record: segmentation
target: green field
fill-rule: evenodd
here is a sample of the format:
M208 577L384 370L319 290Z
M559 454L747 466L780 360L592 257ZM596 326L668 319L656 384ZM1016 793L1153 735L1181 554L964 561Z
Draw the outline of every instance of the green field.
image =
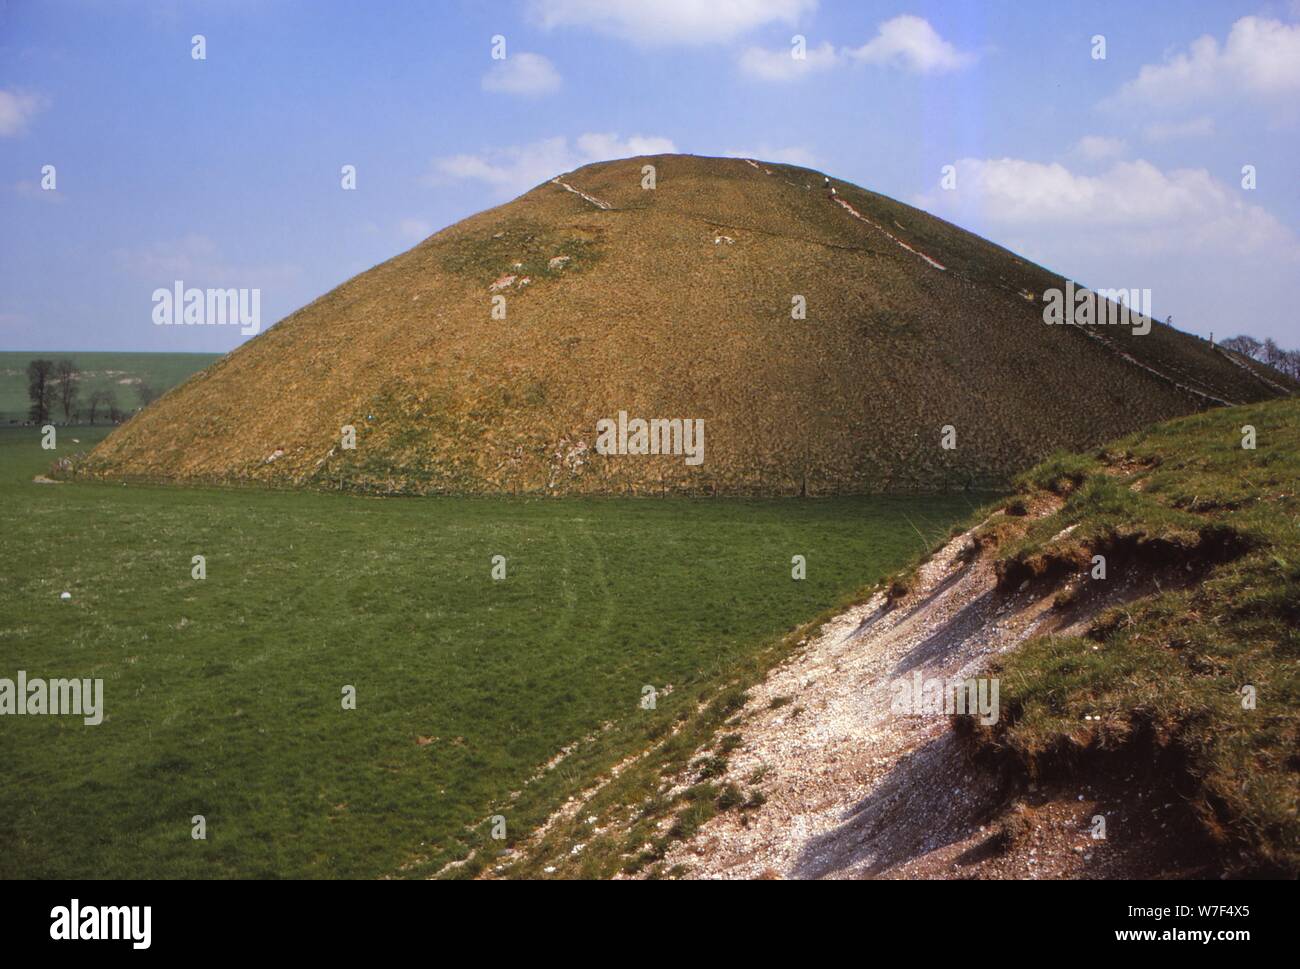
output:
M69 716L0 717L0 877L360 877L428 875L488 842L488 817L503 813L512 844L599 771L644 745L800 625L919 555L983 499L964 496L814 500L372 498L330 494L31 482L52 461L33 428L0 428L0 676L103 678L106 716L98 727ZM60 429L58 455L87 448L105 429ZM564 746L590 736L559 767L526 784ZM791 580L791 555L807 556L807 580ZM662 691L653 712L638 706L646 684ZM191 839L191 817L206 816L208 840ZM489 576L494 554L508 559L504 582ZM190 578L194 554L206 555L207 579ZM357 709L342 710L343 686L356 686Z
M38 358L56 361L71 358L81 371L80 401L83 408L95 390L108 390L114 393L119 407L129 412L141 405L136 387L143 381L161 394L218 359L220 354L184 353L101 352L28 352L0 351L0 423L9 424L26 420L30 403L27 394L26 367L30 361ZM56 407L56 419L62 421L62 409ZM97 417L97 421L106 421L107 417Z

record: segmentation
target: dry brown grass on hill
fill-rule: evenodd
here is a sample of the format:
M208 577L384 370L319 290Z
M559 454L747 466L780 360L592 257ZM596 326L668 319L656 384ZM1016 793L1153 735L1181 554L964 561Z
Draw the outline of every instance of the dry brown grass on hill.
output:
M400 493L449 492L836 493L957 487L1000 482L1055 448L1081 448L1206 405L1209 396L1237 402L1271 397L1278 392L1204 342L1161 326L1142 338L1115 326L1091 340L1076 328L1046 326L1037 295L1063 279L924 212L842 182L836 191L867 223L827 197L820 174L797 167L688 156L656 156L591 165L562 177L562 182L609 206L606 210L559 184L546 182L512 202L471 217L320 297L152 405L96 449L90 471L110 476L282 483ZM595 423L622 411L634 417L697 418L706 422L705 463L689 468L681 457L594 455ZM491 287L500 280L508 318L491 319ZM944 424L958 428L955 452L937 446ZM357 450L338 447L344 424L357 428ZM657 189L641 189L643 164L657 166ZM807 298L807 320L791 320L791 298Z

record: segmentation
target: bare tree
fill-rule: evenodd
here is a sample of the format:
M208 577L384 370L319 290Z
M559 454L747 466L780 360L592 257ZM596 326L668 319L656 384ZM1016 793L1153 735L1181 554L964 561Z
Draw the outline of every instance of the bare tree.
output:
M142 407L148 406L151 403L159 396L159 393L151 383L142 379L140 383L135 388Z
M38 424L49 421L55 399L54 372L54 365L49 359L34 359L27 366L28 394L30 401L29 418Z
M1300 350L1285 350L1269 337L1262 342L1247 335L1238 335L1222 342L1222 347L1242 354L1257 362L1267 365L1294 379L1300 380Z
M97 414L101 408L108 412L112 400L112 396L111 392L103 389L99 389L92 392L89 397L89 422L94 425Z
M56 364L57 391L60 404L64 413L65 421L70 422L78 398L80 374L74 362L70 359L64 358Z
M1221 341L1220 347L1240 353L1253 359L1258 359L1263 348L1263 344L1251 337L1243 334Z

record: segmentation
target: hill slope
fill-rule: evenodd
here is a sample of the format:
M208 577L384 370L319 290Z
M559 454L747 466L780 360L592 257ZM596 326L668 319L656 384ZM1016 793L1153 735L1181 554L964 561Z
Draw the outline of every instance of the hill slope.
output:
M1064 279L910 206L841 182L832 197L819 173L791 166L689 156L655 156L590 165L541 185L512 202L468 218L317 299L157 402L99 446L91 465L98 474L186 479L257 480L402 493L435 491L821 493L966 486L1003 480L1054 448L1088 446L1146 424L1215 404L1259 400L1295 389L1202 341L1157 324L1145 337L1119 327L1046 326L1041 294ZM704 463L690 467L682 456L594 455L597 420L631 417L703 419L706 430ZM939 448L940 430L949 423L957 429L956 450ZM357 429L356 450L338 447L344 424ZM644 164L657 166L657 188L641 188ZM491 318L493 295L506 296L506 320ZM790 318L795 295L806 298L807 320Z

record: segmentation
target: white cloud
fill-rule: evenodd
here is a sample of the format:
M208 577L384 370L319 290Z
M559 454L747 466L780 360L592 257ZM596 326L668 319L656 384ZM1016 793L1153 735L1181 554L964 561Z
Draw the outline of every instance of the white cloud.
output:
M1137 77L1124 85L1117 96L1120 102L1138 102L1160 107L1176 106L1206 98L1228 95L1267 98L1300 93L1300 24L1286 24L1275 19L1247 16L1234 22L1222 46L1213 36L1205 35L1193 42L1187 50L1167 57L1162 64L1142 66Z
M876 37L860 47L837 50L829 41L805 51L805 59L794 59L791 48L769 49L749 46L741 55L738 62L742 73L764 81L790 81L836 68L852 61L904 69L917 73L942 73L960 69L975 62L975 55L958 51L952 44L942 38L929 22L917 16L901 15L878 25Z
M844 51L848 56L865 63L903 67L918 73L942 73L958 70L973 63L975 58L974 54L959 51L949 42L942 38L926 19L913 15L900 15L879 25L877 36L861 47Z
M817 0L532 0L531 11L535 20L545 27L574 26L587 27L631 41L650 44L667 43L701 44L726 41L755 28L774 22L790 24L816 8Z
M179 280L194 286L254 287L280 285L296 280L300 274L299 267L287 264L258 266L234 264L225 259L218 244L209 237L195 232L180 239L132 248L120 248L113 252L120 266L133 274L150 279L159 285L166 281Z
M1123 139L1112 137L1096 135L1088 135L1081 138L1074 150L1077 155L1086 160L1096 162L1120 157L1125 153L1127 145Z
M46 104L46 99L39 95L15 90L0 89L0 137L15 136L22 133L30 121Z
M804 59L796 59L792 54L792 48L771 50L752 46L743 52L739 60L739 65L743 73L763 80L776 81L792 80L813 73L828 70L840 64L840 56L828 41L818 47L806 49Z
M729 149L724 154L729 157L743 158L775 163L781 163L811 168L816 166L816 158L810 150L801 146L771 147L764 144L752 150Z
M1049 164L1013 158L965 159L957 163L957 190L938 189L916 199L914 204L968 227L1033 260L1092 285L1151 288L1158 316L1173 313L1180 326L1221 333L1240 329L1295 342L1283 332L1294 324L1278 310L1292 304L1292 282L1300 271L1300 237L1261 206L1250 203L1238 186L1218 181L1205 169L1160 170L1146 160L1120 161L1098 175L1079 174L1058 163Z
M12 184L11 188L14 193L22 197L54 204L62 203L67 198L62 191L52 189L50 190L43 189L38 181L32 180L18 180Z
M218 263L218 247L214 241L200 234L191 234L177 241L154 244L132 249L123 248L116 251L116 256L123 267L143 275L160 275L182 277L188 275L205 274Z
M928 197L933 201L960 203L966 211L994 221L1013 224L1089 225L1156 229L1160 226L1232 221L1245 239L1266 237L1278 242L1291 232L1261 208L1242 201L1240 193L1217 181L1204 169L1180 169L1164 172L1145 160L1119 162L1100 175L1075 174L1059 163L1048 164L1012 158L992 159L965 158L957 163L958 190Z
M495 149L476 154L463 154L435 159L430 181L435 184L456 180L474 180L487 183L504 195L514 195L560 174L589 163L630 156L672 153L677 151L672 141L666 138L650 136L632 136L625 139L609 133L588 133L580 136L571 144L566 137L560 136L526 144Z
M398 223L398 234L405 239L415 241L420 241L433 234L433 227L429 222L415 218L405 218Z
M495 62L490 70L482 79L482 89L489 92L531 96L540 96L558 91L562 84L561 76L550 61L545 57L536 53L520 52Z
M1203 116L1180 122L1156 122L1146 125L1143 130L1144 137L1151 142L1163 142L1188 138L1209 137L1215 133L1215 123L1211 117Z
M579 165L616 158L673 153L677 150L671 140L655 136L632 136L626 139L620 139L617 135L605 133L587 133L578 137L576 141L580 156Z

